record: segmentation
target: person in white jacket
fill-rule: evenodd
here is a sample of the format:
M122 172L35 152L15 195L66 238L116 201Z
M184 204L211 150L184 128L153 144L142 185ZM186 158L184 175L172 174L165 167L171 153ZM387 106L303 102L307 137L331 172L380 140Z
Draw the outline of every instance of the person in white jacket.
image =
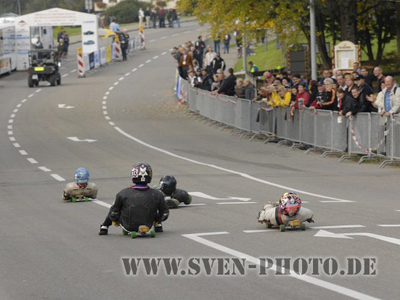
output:
M139 27L143 26L143 21L145 16L144 12L142 8L140 8L138 12L139 26Z
M286 192L288 193L284 193L279 202L272 202L264 205L262 210L258 214L257 220L261 223L265 223L267 227L278 226L282 225L287 226L290 222L296 220L301 222L299 223L309 222L309 223L313 222L313 212L309 209L302 207L301 200L296 194L291 192Z
M375 106L379 111L381 116L389 116L392 114L396 114L400 112L400 88L395 85L394 78L391 76L386 76L385 81L385 88L380 92L379 92L377 96L373 95L366 97L368 101L372 102L373 106Z
M205 54L204 65L208 72L211 73L212 71L212 65L211 67L212 62L218 53L214 52L211 46L207 46L207 53Z

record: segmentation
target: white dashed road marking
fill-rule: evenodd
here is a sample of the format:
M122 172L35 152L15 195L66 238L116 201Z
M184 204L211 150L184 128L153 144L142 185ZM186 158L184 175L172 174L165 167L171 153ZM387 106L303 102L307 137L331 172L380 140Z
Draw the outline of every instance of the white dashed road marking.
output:
M167 52L163 52L163 53L160 54L163 55L167 54Z
M31 158L27 158L28 161L33 164L37 164L38 163L35 159Z
M17 143L12 144L14 145L14 147L18 148L22 147Z
M145 64L141 64L140 66L139 64L139 68L143 67L144 65Z
M9 139L10 141L15 142L16 141L15 137L9 137Z
M52 177L58 181L66 181L66 180L57 174L51 174Z
M151 61L152 60L147 60L146 63L150 63Z
M19 150L20 154L23 155L28 155L28 153L24 150Z
M36 93L40 92L42 89L38 89L37 91L36 89Z
M153 59L156 59L160 56L154 56Z
M50 172L51 170L43 166L37 168L39 168L39 169L45 172Z

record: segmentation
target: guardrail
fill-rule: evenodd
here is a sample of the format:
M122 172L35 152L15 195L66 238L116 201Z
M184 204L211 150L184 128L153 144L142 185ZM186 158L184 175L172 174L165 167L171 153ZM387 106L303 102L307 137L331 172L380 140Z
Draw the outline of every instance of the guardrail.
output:
M292 148L306 146L305 155L314 150L324 150L322 157L332 154L342 154L338 162L342 162L346 159L355 157L360 158L358 163L377 157L387 158L380 164L382 168L389 164L400 162L400 116L382 117L376 113L360 113L353 117L349 118L342 117L335 111L309 109L295 110L293 117L291 116L289 107L269 109L264 107L259 103L244 99L222 95L213 95L209 92L191 87L188 82L177 75L176 94L180 102L187 102L191 112L196 113L208 119L233 129L233 132L241 132L243 136L253 134L251 140L258 135L265 135L269 138L265 141L279 141L278 145L288 141L293 143Z

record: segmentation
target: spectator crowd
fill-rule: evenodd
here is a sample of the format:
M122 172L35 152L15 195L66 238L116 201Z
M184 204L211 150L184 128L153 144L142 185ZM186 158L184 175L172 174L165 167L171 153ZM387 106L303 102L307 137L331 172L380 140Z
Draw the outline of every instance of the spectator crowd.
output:
M375 67L371 74L367 68L360 67L358 63L354 63L353 71L345 73L341 70L324 70L320 79L307 81L299 74L292 74L288 72L281 72L275 75L267 71L262 75L263 85L256 90L251 78L236 78L232 68L228 68L226 73L226 64L220 53L219 42L213 41L216 48L216 53L211 45L206 46L200 35L195 42L188 41L183 45L173 48L172 55L177 65L181 77L188 80L192 87L209 91L213 94L222 94L259 102L264 109L272 109L276 107L290 107L291 116L297 108L301 110L306 108L338 111L339 115L345 117L354 116L361 112L378 112L382 116L389 116L400 112L400 89L392 76L385 76L380 67ZM250 70L254 70L254 64L249 62Z

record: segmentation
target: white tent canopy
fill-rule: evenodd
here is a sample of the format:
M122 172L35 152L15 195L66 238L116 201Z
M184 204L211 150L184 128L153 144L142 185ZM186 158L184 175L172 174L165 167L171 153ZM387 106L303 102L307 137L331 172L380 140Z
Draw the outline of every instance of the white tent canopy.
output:
M82 48L84 53L90 53L98 50L98 27L96 15L84 13L58 8L54 8L21 16L15 18L17 50L18 59L17 68L19 70L24 70L28 60L28 52L31 48L30 39L30 27L70 26L82 26Z

